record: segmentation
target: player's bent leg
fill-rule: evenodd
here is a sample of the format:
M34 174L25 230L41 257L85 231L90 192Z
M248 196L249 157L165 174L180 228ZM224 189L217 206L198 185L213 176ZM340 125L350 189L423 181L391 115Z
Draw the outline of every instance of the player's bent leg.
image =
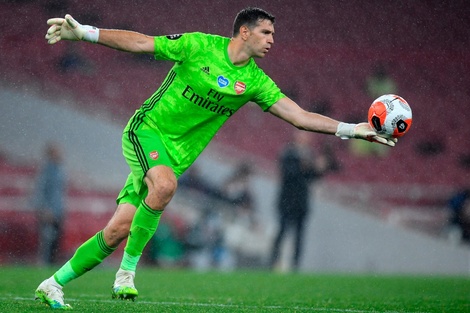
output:
M171 168L167 166L155 166L148 171L145 178L146 185L148 189L147 195L142 197L132 222L129 235L122 262L119 270L116 275L116 279L112 289L112 297L116 299L129 299L134 300L139 295L134 285L134 281L136 266L145 247L157 229L162 212L173 196L176 190L176 178Z
M155 166L146 173L145 180L148 189L148 193L145 198L143 197L137 209L131 225L130 232L125 249L125 256L131 261L127 263L125 258L120 267L125 270L135 271L138 260L147 244L154 234L157 228L163 211L172 198L176 190L177 183L176 178L171 168L167 166Z

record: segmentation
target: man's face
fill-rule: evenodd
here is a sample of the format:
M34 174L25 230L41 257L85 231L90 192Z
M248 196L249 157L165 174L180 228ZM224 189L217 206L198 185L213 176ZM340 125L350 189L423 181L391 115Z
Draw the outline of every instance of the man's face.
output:
M255 57L263 58L272 46L274 42L273 36L274 34L274 26L270 20L265 19L259 22L258 25L251 30L248 31L246 40L247 46L252 56Z

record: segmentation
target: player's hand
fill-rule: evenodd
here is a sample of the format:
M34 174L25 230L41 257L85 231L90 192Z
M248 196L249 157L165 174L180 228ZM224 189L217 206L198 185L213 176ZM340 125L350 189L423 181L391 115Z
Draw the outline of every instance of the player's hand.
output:
M98 28L87 25L82 25L74 19L71 15L67 14L64 18L52 18L47 21L47 24L50 25L45 37L49 44L54 44L62 40L70 40L74 41L83 40L93 42L98 42L99 30Z
M71 40L75 41L82 40L85 32L82 28L81 24L74 20L73 17L67 14L64 18L52 18L47 21L47 24L50 26L45 37L48 41L49 44L54 44L62 40Z
M393 147L397 142L397 138L386 138L378 135L374 129L367 123L352 124L344 123L339 123L337 130L336 135L343 139L356 138L367 140L372 142L376 142L382 144Z
M381 136L377 134L373 128L368 124L370 123L358 123L354 128L354 138L359 138L374 142L380 143L386 145L393 147L397 142L397 138L386 138Z

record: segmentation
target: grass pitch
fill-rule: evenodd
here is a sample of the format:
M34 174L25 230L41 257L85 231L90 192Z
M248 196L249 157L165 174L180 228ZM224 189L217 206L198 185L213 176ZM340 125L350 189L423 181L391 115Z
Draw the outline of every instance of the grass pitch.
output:
M137 273L136 283L140 296L135 302L111 300L111 285L114 279L115 269L102 266L67 285L64 289L67 302L78 312L229 312L318 312L381 313L470 312L470 277L366 275L350 274L278 274L267 272L197 272L186 270L165 270L154 268L140 268ZM45 312L53 310L33 300L34 291L38 284L53 273L56 268L12 267L2 267L0 270L2 282L0 286L0 312Z

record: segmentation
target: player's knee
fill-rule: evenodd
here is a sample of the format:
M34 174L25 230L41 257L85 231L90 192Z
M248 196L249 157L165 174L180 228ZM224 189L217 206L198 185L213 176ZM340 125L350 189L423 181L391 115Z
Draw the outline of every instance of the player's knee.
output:
M145 201L152 209L157 210L163 210L165 206L169 203L176 191L177 187L177 182L176 177L172 174L164 177L160 176L156 177L152 176L147 181L148 191L149 189L148 195Z
M177 185L176 179L165 179L167 180L159 181L153 185L153 190L149 190L149 194L154 194L157 198L162 200L163 202L168 203L171 199L176 191Z

